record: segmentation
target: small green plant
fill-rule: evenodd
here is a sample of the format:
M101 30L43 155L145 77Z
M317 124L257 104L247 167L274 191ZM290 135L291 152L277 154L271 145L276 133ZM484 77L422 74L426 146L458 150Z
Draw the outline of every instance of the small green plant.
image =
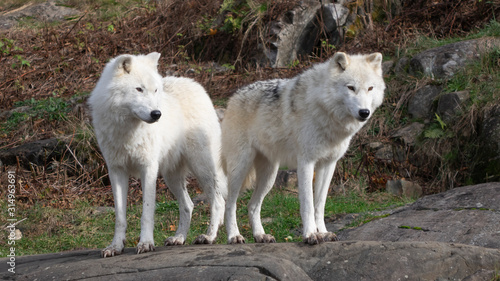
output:
M301 62L297 59L293 60L293 61L289 63L289 68L293 68L297 67L300 63Z
M15 45L15 41L11 39L6 38L2 38L0 41L0 57L4 55L12 55L15 60L15 62L11 64L12 69L13 68L21 68L25 66L26 66L30 67L31 65L29 61L21 55L19 54L12 54L15 52L23 52L23 49Z
M6 120L2 126L2 132L8 132L17 127L22 123L30 119L47 119L51 121L59 121L68 120L66 115L70 109L69 105L66 101L61 98L54 97L50 97L43 100L36 100L33 98L25 101L13 103L15 108L26 107L30 108L21 112L13 112L11 116Z
M421 227L416 227L403 225L399 225L401 226L398 226L398 228L403 229L409 229L416 230L425 231L427 230Z
M229 63L226 63L222 65L222 67L227 69L235 71L233 70L235 70L235 66L234 65Z
M18 68L16 67L22 68L24 66L30 67L31 65L29 61L20 55L14 55L14 57L17 61L10 66L13 68Z
M448 138L453 137L453 133L450 131L446 130L447 125L446 124L436 112L434 121L436 121L430 125L424 132L424 137L426 138L433 139L444 138Z
M336 48L333 44L329 43L328 39L321 41L321 50L327 54L329 54L335 51L336 49Z
M266 12L268 8L266 3L259 4L254 2L250 0L236 2L231 0L229 1L225 0L223 3L220 10L220 13L225 13L225 17L224 24L220 29L225 32L232 34L237 33L243 29L244 29L244 24L250 20L250 18L259 18L262 14ZM207 25L201 25L205 27Z
M8 55L13 51L23 51L23 50L14 44L14 40L6 38L2 38L0 41L0 53L4 55Z
M115 32L115 28L113 24L109 24L107 27L107 31L112 33Z

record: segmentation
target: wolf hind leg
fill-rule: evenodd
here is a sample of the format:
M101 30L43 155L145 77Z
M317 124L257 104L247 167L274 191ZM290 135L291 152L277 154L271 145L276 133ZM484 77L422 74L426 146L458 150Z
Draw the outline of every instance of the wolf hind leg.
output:
M175 235L167 238L164 243L165 246L178 245L183 245L186 240L188 231L190 227L192 213L194 205L187 191L185 178L187 174L184 167L180 167L180 168L170 172L164 173L164 179L169 189L174 195L179 205L179 223Z
M228 241L228 244L240 244L245 243L245 239L240 233L238 228L236 216L237 200L241 189L245 180L253 166L255 155L255 151L249 147L245 148L240 147L234 150L234 154L228 154L226 158L228 182L228 196L225 211L225 218Z
M259 153L258 153L254 162L254 166L256 170L256 186L248 206L248 210L249 218L253 233L254 239L256 243L275 243L276 241L275 237L269 234L266 234L262 225L261 218L261 209L263 200L273 186L279 167L279 163L271 163L266 157Z
M222 192L227 189L227 181L222 169L218 167L213 156L209 151L200 149L198 154L194 157L197 159L190 159L191 167L190 169L197 179L204 193L208 196L211 209L209 226L206 234L201 234L195 239L194 244L213 244L216 239L218 230L224 221L225 201Z
M111 257L122 254L123 252L126 236L127 223L126 216L127 197L128 189L128 174L124 170L117 168L109 167L109 177L111 182L115 207L115 231L113 240L111 244L101 251L101 257Z

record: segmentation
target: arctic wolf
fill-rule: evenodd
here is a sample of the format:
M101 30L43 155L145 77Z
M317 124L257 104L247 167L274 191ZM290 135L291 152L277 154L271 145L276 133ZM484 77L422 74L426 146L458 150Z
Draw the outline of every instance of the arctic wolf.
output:
M222 156L228 179L229 192L226 204L226 225L229 244L244 243L244 239L239 232L236 219L236 205L238 194L247 176L255 171L256 186L248 206L249 217L255 241L259 243L275 242L275 237L265 233L260 217L262 201L273 185L280 164L290 167L297 167L300 210L303 226L303 238L306 243L313 244L336 240L335 234L327 231L324 221L324 208L330 183L336 163L345 153L354 134L359 131L383 100L385 85L383 79L381 66L382 56L379 52L368 55L349 55L339 52L328 61L317 65L292 79L281 79L257 82L239 90L229 101L222 123Z
M140 238L136 252L141 253L155 250L153 236L157 171L163 175L167 185L179 202L180 221L175 236L166 239L165 245L177 245L184 244L190 226L193 204L185 187L185 177L189 171L196 177L204 191L210 197L211 217L207 235L200 235L194 243L213 243L216 237L218 228L224 221L224 199L227 195L227 183L220 161L220 125L212 103L202 86L188 78L161 77L156 69L160 53L152 53L147 55L122 55L115 58L108 63L89 99L89 103L92 109L93 124L99 145L107 164L114 197L116 218L114 239L111 244L101 252L103 257L118 255L123 252L127 224L126 217L126 208L129 176L140 177L143 191L143 208Z

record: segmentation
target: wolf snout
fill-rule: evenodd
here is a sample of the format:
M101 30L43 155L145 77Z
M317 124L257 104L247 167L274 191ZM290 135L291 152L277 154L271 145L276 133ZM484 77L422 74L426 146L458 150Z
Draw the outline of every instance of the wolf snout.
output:
M157 121L161 116L161 111L157 110L153 110L150 114L150 115L152 119L152 120Z
M368 109L360 109L358 113L360 117L360 120L361 118L363 122L364 121L370 116L370 110Z

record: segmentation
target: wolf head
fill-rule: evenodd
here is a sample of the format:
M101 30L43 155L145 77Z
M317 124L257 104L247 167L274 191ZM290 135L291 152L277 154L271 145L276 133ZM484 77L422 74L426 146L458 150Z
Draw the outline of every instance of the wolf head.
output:
M121 55L113 59L107 64L97 85L93 92L89 101L94 111L98 111L100 106L104 110L110 111L102 113L118 118L125 121L131 118L136 118L148 123L153 123L159 120L162 114L159 106L163 88L161 80L162 78L158 72L157 67L160 54L155 52L146 55Z
M378 53L374 53L367 55L348 55L338 51L328 63L331 85L329 86L331 90L336 103L338 103L339 107L335 106L335 110L334 114L340 114L342 118L350 116L362 122L368 120L372 115L376 108L382 104L385 87L382 74L382 54Z

